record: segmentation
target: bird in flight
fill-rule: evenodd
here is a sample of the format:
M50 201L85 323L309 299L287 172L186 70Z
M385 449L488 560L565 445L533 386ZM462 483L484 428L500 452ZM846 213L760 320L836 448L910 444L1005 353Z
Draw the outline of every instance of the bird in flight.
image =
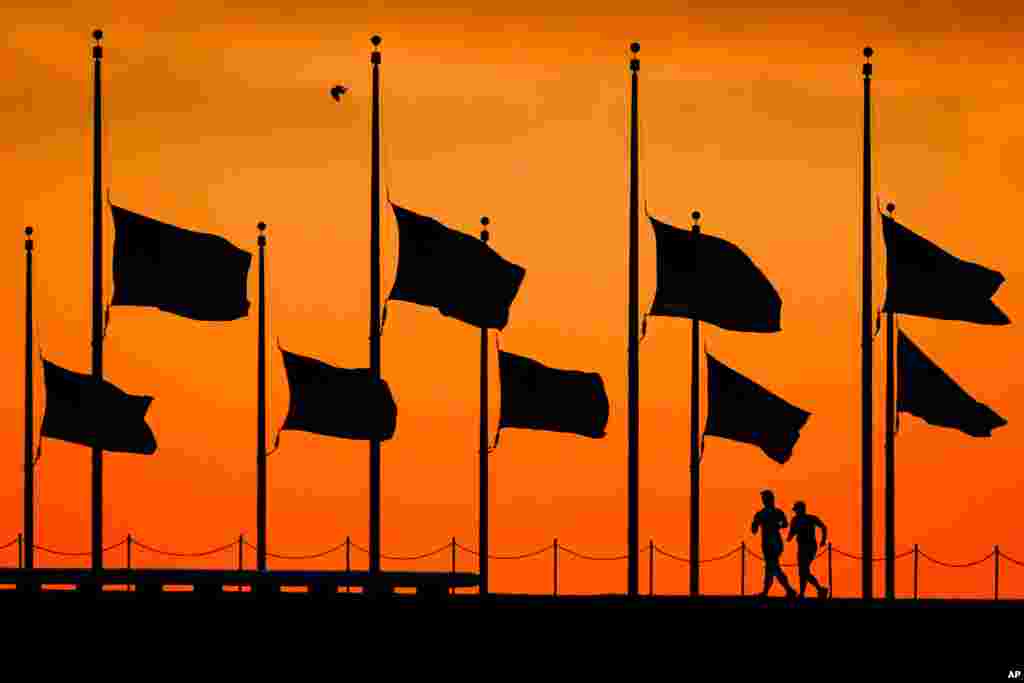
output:
M331 88L330 94L336 101L340 101L340 97L348 92L348 88L344 86L340 85L336 85Z

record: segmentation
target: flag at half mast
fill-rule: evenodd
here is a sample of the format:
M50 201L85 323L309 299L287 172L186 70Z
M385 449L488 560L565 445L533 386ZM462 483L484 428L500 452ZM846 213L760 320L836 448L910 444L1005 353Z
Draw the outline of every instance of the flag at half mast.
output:
M111 383L88 375L71 371L43 359L46 403L41 432L42 436L90 447L97 447L107 452L119 452L153 454L157 447L153 432L145 421L145 416L154 397L130 395Z
M985 404L977 401L964 390L900 330L898 337L898 361L897 410L914 415L933 425L952 428L974 437L990 437L993 430L1007 424L1006 420Z
M290 391L289 409L282 430L304 431L322 435L359 440L390 440L395 432L397 419L397 407L389 387L385 381L374 378L368 368L349 369L336 367L313 358L302 356L281 349Z
M716 436L758 446L773 460L781 464L789 460L802 429L811 414L793 405L722 363L707 353L708 402L704 436Z
M389 298L436 308L443 314L477 327L503 329L508 321L510 308L525 275L525 269L504 259L479 239L449 228L434 219L392 204L399 230L399 251L397 273Z
M990 300L1006 278L999 272L956 257L902 225L890 216L882 214L883 231L887 252L887 289L883 311L940 319L964 321L992 325L1007 325L1011 320Z
M499 429L508 427L573 433L592 438L604 437L609 414L609 402L601 376L597 373L551 368L525 356L499 351L499 364L501 391Z
M735 245L721 238L678 228L649 217L655 232L657 253L657 287L650 315L697 319L732 331L770 333L781 330L781 298L770 281L744 252Z
M113 263L114 290L111 305L152 307L190 319L205 321L227 321L246 317L250 304L247 298L247 279L252 255L219 236L180 228L116 206L111 206L115 228Z

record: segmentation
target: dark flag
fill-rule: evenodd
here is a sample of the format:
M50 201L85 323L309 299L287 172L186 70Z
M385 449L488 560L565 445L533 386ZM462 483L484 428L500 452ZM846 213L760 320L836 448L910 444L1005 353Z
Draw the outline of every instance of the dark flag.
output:
M704 435L717 436L758 446L771 458L781 464L787 462L798 439L800 431L810 417L809 413L791 404L713 358L710 354L706 354L708 369L708 405Z
M601 376L596 373L551 368L527 357L499 351L499 367L501 387L501 400L499 428L509 427L574 433L593 438L603 438L609 415L609 403Z
M1006 314L990 300L1005 279L1001 273L971 262L963 261L905 227L889 216L883 214L882 218L887 254L887 289L884 310L889 312L994 325L1004 325L1010 322Z
M916 346L901 330L898 336L898 373L897 410L915 415L933 425L954 428L974 437L990 437L993 429L1006 425L1007 421L986 405L975 400Z
M375 379L367 368L353 369L337 368L315 359L294 354L281 349L290 390L289 410L282 430L294 430L357 440L389 440L396 430L397 408L389 387L385 381Z
M112 205L115 230L113 265L114 287L112 305L153 307L191 319L207 321L226 321L246 317L250 305L247 299L247 279L252 255L219 236L183 229Z
M692 231L679 229L650 217L655 232L657 253L657 287L650 315L690 318L695 318L729 330L748 332L776 332L781 330L781 298L769 280L743 251L728 241L705 234L695 235Z
M105 451L150 454L155 452L157 446L153 432L144 420L153 398L149 396L137 396L128 394L109 382L67 370L43 359L46 403L41 432L43 436L91 447L98 447Z
M399 254L396 278L389 299L401 300L436 308L443 314L478 327L503 329L508 321L510 307L526 274L523 268L504 259L483 242L474 237L451 229L432 218L420 215L393 204L399 231Z

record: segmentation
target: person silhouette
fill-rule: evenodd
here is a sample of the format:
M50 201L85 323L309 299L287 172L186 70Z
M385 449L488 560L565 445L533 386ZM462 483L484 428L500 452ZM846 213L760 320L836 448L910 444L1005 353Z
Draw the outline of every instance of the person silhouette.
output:
M807 583L811 583L817 590L819 598L824 598L828 596L828 589L822 586L811 572L811 564L816 557L819 545L816 539L816 528L820 527L822 531L821 545L825 545L827 538L827 528L818 517L806 513L806 504L802 501L797 501L793 507L794 515L788 536L787 542L796 537L798 545L798 561L800 588L799 593L800 597L804 597Z
M755 514L751 528L751 533L756 535L760 528L762 540L762 548L765 564L764 587L759 596L763 597L767 595L776 577L786 590L787 597L794 598L796 594L782 569L779 561L784 548L781 532L788 524L784 512L775 506L773 491L765 490L760 493L764 507Z

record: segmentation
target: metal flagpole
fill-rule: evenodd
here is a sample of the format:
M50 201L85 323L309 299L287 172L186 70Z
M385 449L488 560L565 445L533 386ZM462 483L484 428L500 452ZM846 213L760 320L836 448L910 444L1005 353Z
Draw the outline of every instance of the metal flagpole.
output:
M487 595L489 591L489 564L488 560L489 546L489 470L488 437L488 333L487 327L480 327L480 413L479 436L480 477L479 488L479 557L480 595ZM489 217L481 217L482 228L480 235L480 240L486 244L489 239L489 231L485 228L489 223Z
M639 595L639 369L638 239L639 203L638 100L638 73L641 62L635 56L630 60L631 82L630 179L629 212L629 258L628 271L629 285L628 324L628 486L628 595L633 596ZM629 47L634 56L639 53L640 45L635 42Z
M886 599L895 599L895 377L895 313L886 313L887 323L886 401L885 478L885 561ZM895 204L889 203L887 209L891 217Z
M34 509L34 459L33 450L34 428L33 367L33 302L32 275L33 227L25 227L26 279L25 328L25 408L24 441L24 558L23 568L31 570L34 566L34 530L35 526Z
M371 205L370 274L370 370L374 380L381 380L380 319L380 74L381 54L378 48L381 42L380 36L374 35L371 39L374 49L371 55L372 73L371 184L370 201ZM369 571L377 574L380 570L380 449L380 440L372 439L369 444L369 487L370 491L369 534Z
M700 324L697 311L693 311L691 349L691 436L690 479L690 524L689 593L694 596L699 594L700 503L700 467L699 426L700 342ZM698 222L701 216L699 211L694 211L691 215L693 222L692 230L695 242L695 251L700 238L700 227Z
M259 249L259 293L257 377L257 570L266 571L267 549L267 473L266 430L266 343L265 294L265 251L267 239L264 233L267 226L263 221L257 225L259 233L257 241Z
M863 166L863 212L862 237L863 241L862 272L862 335L861 341L862 389L861 401L862 423L862 477L862 597L866 600L872 599L873 495L872 453L873 425L872 405L873 395L872 318L873 309L872 266L871 164L870 119L870 85L873 65L868 61L863 64L864 113ZM869 60L873 54L872 48L866 47L863 51L864 56Z
M97 29L91 33L97 44L93 46L92 53L94 68L94 120L93 125L94 141L93 205L92 314L92 376L98 384L103 381L103 299L102 211L102 141L101 118L101 66L103 50L99 42L103 37L103 32ZM96 573L103 569L102 547L103 527L103 451L95 442L92 449L92 546L91 550L92 568Z

